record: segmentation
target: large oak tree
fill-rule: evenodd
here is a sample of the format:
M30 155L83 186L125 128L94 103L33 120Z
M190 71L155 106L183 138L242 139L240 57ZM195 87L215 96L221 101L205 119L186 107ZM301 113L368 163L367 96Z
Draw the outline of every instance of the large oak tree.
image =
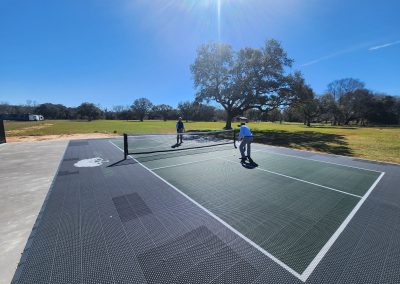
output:
M271 39L266 42L264 47L260 49L254 48L242 48L238 52L234 52L231 46L226 44L214 43L201 45L198 49L195 61L191 66L191 70L194 80L194 85L197 90L196 101L215 101L221 105L225 110L227 114L226 129L230 129L233 118L247 110L256 108L265 111L277 108L290 102L293 96L289 84L292 78L290 75L285 75L286 69L292 65L292 61L287 55L279 43L275 40Z

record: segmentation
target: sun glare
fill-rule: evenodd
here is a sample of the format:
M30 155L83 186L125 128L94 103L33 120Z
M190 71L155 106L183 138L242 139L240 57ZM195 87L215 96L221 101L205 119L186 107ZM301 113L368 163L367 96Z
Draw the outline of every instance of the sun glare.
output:
M218 33L218 41L221 41L221 0L217 0L217 17Z

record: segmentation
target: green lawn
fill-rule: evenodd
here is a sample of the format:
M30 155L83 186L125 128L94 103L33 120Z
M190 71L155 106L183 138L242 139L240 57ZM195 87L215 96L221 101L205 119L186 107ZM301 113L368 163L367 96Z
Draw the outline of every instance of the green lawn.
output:
M248 123L255 135L256 142L280 146L351 156L390 162L400 163L400 127L349 127L318 125L307 127L302 124L294 123L281 123L261 122L263 123ZM175 121L114 121L110 120L86 121L47 120L40 122L5 122L7 136L50 135L84 133L112 133L121 134L125 132L132 133L169 133L175 130ZM223 128L224 122L189 122L185 124L186 130L214 130Z

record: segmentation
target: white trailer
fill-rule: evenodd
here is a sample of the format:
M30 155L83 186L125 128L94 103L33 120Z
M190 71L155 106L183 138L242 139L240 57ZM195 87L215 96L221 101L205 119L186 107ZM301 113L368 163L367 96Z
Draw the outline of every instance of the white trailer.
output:
M39 121L40 119L39 115L29 114L29 121Z

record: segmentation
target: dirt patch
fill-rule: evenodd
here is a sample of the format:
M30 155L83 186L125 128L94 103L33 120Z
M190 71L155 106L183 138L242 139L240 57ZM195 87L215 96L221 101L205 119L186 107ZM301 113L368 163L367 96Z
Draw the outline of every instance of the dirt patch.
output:
M53 125L53 124L48 123L44 123L44 124L22 128L16 130L12 130L6 131L6 134L12 136L13 134L17 134L28 130L33 130L46 128Z
M32 136L12 136L5 138L7 139L7 143L18 142L30 142L39 141L52 140L56 141L65 140L86 139L101 138L109 138L117 136L119 136L115 134L95 133L89 133L85 134L72 134L54 135Z

